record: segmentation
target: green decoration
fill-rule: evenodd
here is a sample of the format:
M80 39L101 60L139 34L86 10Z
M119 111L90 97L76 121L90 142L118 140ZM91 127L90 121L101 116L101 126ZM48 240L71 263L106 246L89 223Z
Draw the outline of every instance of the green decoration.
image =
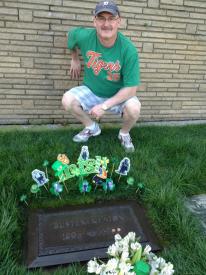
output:
M69 164L71 165L64 164L60 161L58 160L56 161L52 164L52 168L55 172L55 176L57 176L58 177L60 182L63 182L68 179L75 177L75 176L80 177L88 176L90 174L99 172L100 165L106 172L107 163L108 165L109 161L110 160L106 157L96 156L95 159L88 159L86 158L90 155L86 154L85 155L78 158L77 165L75 164Z
M101 156L95 156L96 159L95 164L95 172L99 173L97 172L99 172L99 168L101 164Z
M44 160L43 165L45 167L47 167L49 164L48 160Z
M59 193L55 191L56 190L52 187L49 189L52 195L56 195L55 196L60 198L61 200L61 197Z
M138 183L138 188L143 189L144 188L144 184L142 183Z
M85 194L87 191L89 193L91 190L91 186L88 182L87 180L84 180L80 182L79 187L80 192Z
M118 163L118 158L116 157L111 157L111 163L116 164Z
M68 166L67 164L63 164L63 163L57 160L58 161L55 161L52 165L52 169L56 172L55 175L56 176L58 176L62 174L63 172Z
M82 176L87 175L87 173L85 173L85 168L84 170L86 161L87 160L79 159L77 163L79 168L79 175Z
M103 157L101 161L102 167L102 168L106 170L107 166L108 162L109 164L109 159L107 157Z
M136 274L137 275L149 275L150 273L150 265L147 263L141 260L139 261L138 261L135 263L134 270Z
M133 264L139 261L140 261L142 254L142 246L140 246L138 250L137 250L132 258L132 262L131 260L132 264Z
M133 186L134 184L134 178L132 177L128 177L127 179L127 183L129 186Z
M112 179L108 178L107 177L106 182L103 183L103 189L105 192L108 191L113 191L115 188L115 184L114 184Z
M52 186L50 189L51 194L55 195L56 196L60 195L55 191L55 190Z
M87 166L86 164L85 170L87 174L95 173L96 172L95 168L96 164L96 160L94 159L88 159L87 162Z
M64 171L61 171L58 175L58 176L60 180L61 181L65 181L66 180L74 177L75 176L71 174L70 170L70 166L69 166L67 167L66 167Z
M60 161L58 160L53 163L52 168L55 172L55 176L59 177L59 181L61 182L73 177L75 176L73 175L71 175L69 168L70 166L66 164L64 164Z
M138 191L143 192L145 188L144 183L141 183L141 182L137 184L136 194Z
M40 187L39 189L38 185L34 184L35 185L32 185L30 189L31 193L34 193L35 194L40 191Z
M52 194L59 197L61 199L60 193L63 191L63 186L58 182L54 182L53 184L52 182L52 187L50 189L51 194Z
M23 194L20 198L20 201L23 202L28 206L28 204L26 200L27 200L27 195Z
M80 172L78 168L75 164L71 164L68 169L71 175L70 178L75 176L79 176Z

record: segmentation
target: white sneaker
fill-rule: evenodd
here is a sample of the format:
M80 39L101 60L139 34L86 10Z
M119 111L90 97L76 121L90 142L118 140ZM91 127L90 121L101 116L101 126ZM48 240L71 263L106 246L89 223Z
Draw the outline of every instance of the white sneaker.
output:
M92 130L89 128L85 127L83 130L73 137L73 141L76 142L84 142L88 141L89 138L93 136L97 136L101 134L101 130L98 124L96 123L95 122L95 126L93 130Z
M132 140L129 133L127 134L121 134L120 131L118 137L121 142L121 144L124 148L126 152L134 152L135 150L134 146L132 142Z

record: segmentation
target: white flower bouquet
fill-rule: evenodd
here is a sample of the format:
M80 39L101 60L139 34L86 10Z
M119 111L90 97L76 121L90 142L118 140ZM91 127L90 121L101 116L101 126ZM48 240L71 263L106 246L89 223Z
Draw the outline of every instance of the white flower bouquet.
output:
M88 274L89 273L104 275L172 275L174 272L173 266L170 262L166 263L164 259L155 255L155 254L151 252L151 247L148 245L143 249L141 245L138 241L134 232L129 232L123 239L119 234L115 235L115 243L109 246L107 253L110 259L105 263L102 261L95 258L89 261L87 267Z

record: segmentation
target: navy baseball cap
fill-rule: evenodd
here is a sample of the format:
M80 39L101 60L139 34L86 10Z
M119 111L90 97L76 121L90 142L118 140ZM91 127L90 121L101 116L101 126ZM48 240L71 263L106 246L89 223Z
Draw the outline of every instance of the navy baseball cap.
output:
M99 13L104 12L108 12L115 16L118 15L119 15L119 10L116 4L112 1L100 1L96 6L94 13L94 14L96 17Z

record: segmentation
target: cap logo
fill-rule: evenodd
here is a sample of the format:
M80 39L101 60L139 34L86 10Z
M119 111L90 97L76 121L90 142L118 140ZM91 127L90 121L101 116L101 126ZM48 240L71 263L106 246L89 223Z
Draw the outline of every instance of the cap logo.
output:
M110 2L106 1L105 0L104 5L108 5L109 3Z

